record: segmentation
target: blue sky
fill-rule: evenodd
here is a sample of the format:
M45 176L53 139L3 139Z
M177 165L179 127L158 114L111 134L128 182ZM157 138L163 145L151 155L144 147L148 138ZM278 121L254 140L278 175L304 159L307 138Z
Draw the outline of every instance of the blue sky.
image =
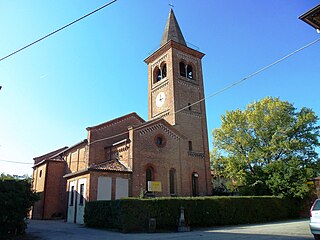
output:
M173 3L174 11L186 41L193 47L206 54L202 61L205 90L207 96L243 78L320 37L313 28L298 19L300 15L318 4L317 0L274 0L264 1L244 0L234 1L200 0L196 1L168 0L118 0L116 3L35 45L11 57L0 62L0 140L0 172L19 175L32 173L33 158L64 146L70 146L86 138L86 127L98 124L131 112L136 112L147 121L147 65L142 61L158 48L169 12L169 2ZM313 109L320 117L319 93L320 81L320 42L312 46L241 84L206 101L208 128L210 137L213 129L221 125L221 117L227 110L244 109L249 103L267 96L279 97L293 103L298 108L305 106ZM0 0L0 58L101 6L108 1L42 0L26 1L18 0L10 1ZM18 161L26 164L9 163L4 161Z

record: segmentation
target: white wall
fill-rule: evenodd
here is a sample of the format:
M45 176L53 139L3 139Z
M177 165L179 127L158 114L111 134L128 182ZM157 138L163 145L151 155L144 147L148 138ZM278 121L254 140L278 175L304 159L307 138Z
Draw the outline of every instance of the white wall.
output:
M76 219L76 223L81 224L85 223L84 222L84 212L86 200L86 179L84 178L85 179L80 179L78 180L77 193L77 199L76 204L77 208ZM81 194L80 188L82 183L83 185L83 193ZM80 202L81 196L83 197L83 201L82 203Z
M98 178L98 187L97 196L97 200L111 200L112 192L112 178L110 177L106 177L102 176Z
M128 185L129 187L128 179L118 178L116 178L116 194L115 198L118 199L126 197L128 197L128 189L129 191Z
M73 182L70 182L68 190L68 211L67 222L71 222L72 223L74 222L75 208L76 191L76 181L71 181ZM71 203L72 195L73 194L73 200ZM73 186L74 190L73 192L71 190Z

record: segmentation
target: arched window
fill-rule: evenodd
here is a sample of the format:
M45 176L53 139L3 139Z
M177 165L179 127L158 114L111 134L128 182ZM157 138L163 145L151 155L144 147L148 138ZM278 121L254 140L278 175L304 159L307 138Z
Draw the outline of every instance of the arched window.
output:
M170 195L174 195L176 194L175 187L175 173L176 173L175 169L170 169L169 174L169 183L170 191Z
M156 76L156 82L160 81L162 79L161 75L161 71L158 67L157 69Z
M156 83L161 80L161 70L157 67L156 66L153 72L153 83Z
M153 178L154 176L152 167L148 167L146 170L146 188L148 192L148 181L153 181Z
M184 62L180 62L179 64L180 76L186 77L186 68Z
M160 65L160 69L159 67L155 67L153 77L153 83L156 83L160 81L166 77L167 75L167 68L166 63L164 63Z
M159 137L156 138L156 143L158 146L162 146L163 144L163 138L159 136Z
M165 78L167 75L167 68L165 63L162 67L162 78Z
M199 177L198 173L194 172L193 174L192 172L192 196L197 196L199 195L198 186L198 177Z
M187 65L187 78L192 79L193 79L193 69L191 65Z
M164 147L166 144L166 138L161 134L159 134L155 136L154 140L155 144L159 147Z
M187 66L184 62L180 62L179 65L180 76L185 77L187 77L189 79L194 79L194 70L192 65L191 64L187 64Z

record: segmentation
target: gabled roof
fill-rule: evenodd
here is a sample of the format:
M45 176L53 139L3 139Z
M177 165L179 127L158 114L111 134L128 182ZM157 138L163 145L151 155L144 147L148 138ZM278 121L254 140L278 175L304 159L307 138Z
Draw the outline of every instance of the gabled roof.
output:
M307 12L300 16L299 19L300 19L310 25L316 29L320 30L320 4L315 7L311 9Z
M180 28L173 11L171 8L169 14L167 21L163 35L160 45L160 47L164 45L171 40L175 41L176 42L185 46L187 46L187 45L183 36Z
M105 162L95 165L92 166L87 169L90 170L94 170L107 171L124 172L133 172L130 170L117 160L115 159L113 160L105 161Z
M184 140L186 137L180 133L177 129L170 124L164 119L162 118L157 118L159 119L154 119L144 123L133 129L135 130L139 130L140 134L141 135L142 135L148 132L158 129L159 128L155 127L156 125L161 126L161 128L165 130L169 135L171 135L177 139L183 138Z
M134 112L114 119L103 123L95 126L85 128L87 129L85 130L95 130L97 129L106 127L114 124L118 122L122 121L131 117L133 117L135 118L142 123L143 123L146 121L140 117L137 113Z
M70 147L68 147L66 146L56 150L48 153L44 155L37 157L34 158L34 166L32 167L35 167L42 164L43 163L47 161L64 161L61 157L60 155L82 144L86 144L87 143L87 139L84 139L84 140Z
M43 160L48 159L58 154L59 154L65 150L69 148L66 146L61 148L48 153L41 156L40 156L33 158L35 162L35 164Z

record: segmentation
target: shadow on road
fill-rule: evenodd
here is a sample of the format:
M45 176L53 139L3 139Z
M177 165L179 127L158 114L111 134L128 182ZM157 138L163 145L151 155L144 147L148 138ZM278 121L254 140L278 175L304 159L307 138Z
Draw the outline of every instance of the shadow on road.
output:
M215 228L201 229L197 229L190 232L184 232L180 233L176 232L168 233L130 233L126 234L118 232L114 232L105 230L88 228L83 226L64 222L65 221L35 220L30 220L28 226L27 233L39 238L36 239L49 240L67 239L84 240L121 239L139 240L154 239L164 239L168 240L173 239L222 239L220 240L236 239L287 240L291 239L296 240L314 239L308 227L309 220L299 220L264 224L233 226Z

